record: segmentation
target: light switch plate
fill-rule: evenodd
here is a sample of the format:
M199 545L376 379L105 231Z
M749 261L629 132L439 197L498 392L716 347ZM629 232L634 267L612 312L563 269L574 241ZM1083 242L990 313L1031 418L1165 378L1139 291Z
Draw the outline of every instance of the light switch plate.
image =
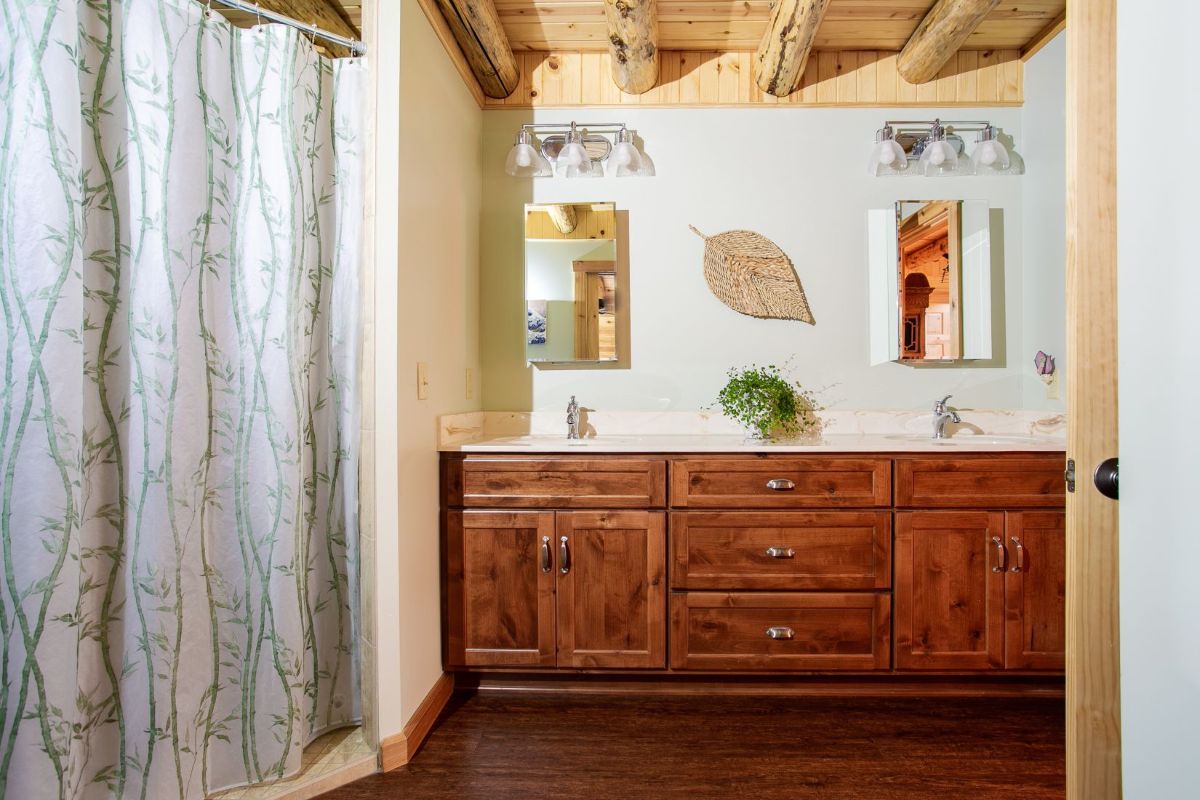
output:
M429 381L428 380L428 367L426 362L417 362L417 399L424 400L428 398Z

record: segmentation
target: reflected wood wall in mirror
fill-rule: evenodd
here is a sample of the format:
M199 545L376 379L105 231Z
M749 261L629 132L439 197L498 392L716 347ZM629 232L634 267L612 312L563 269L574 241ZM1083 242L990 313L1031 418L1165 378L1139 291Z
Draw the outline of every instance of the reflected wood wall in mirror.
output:
M901 320L901 343L900 356L902 360L955 360L961 358L961 254L960 200L897 203L897 242Z
M557 364L611 362L618 359L619 303L615 204L583 203L530 204L525 207L525 250L526 358L531 363Z
M1003 266L991 264L990 208L985 200L901 200L889 208L868 211L869 307L871 364L892 361L912 365L984 360L992 358L992 270Z

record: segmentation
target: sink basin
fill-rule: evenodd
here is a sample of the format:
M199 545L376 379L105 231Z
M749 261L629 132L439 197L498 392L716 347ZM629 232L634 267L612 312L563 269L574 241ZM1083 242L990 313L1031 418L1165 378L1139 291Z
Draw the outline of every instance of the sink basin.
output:
M986 445L1001 446L1023 446L1044 443L1045 439L1019 435L1004 435L970 434L960 433L944 439L933 439L931 435L921 434L895 434L887 435L883 438L894 441L917 442L938 446Z

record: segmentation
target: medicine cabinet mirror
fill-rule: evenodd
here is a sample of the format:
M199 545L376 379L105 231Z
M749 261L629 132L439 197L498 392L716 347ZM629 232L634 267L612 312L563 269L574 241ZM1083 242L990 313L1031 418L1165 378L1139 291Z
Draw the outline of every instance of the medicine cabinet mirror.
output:
M956 200L906 200L897 202L893 208L869 211L869 224L871 362L875 364L891 361L912 365L954 362L992 358L991 248L988 204L984 201Z
M530 204L525 206L525 266L526 356L529 363L570 364L603 363L617 361L622 293L618 286L616 223L616 212L614 203L561 203L557 204Z

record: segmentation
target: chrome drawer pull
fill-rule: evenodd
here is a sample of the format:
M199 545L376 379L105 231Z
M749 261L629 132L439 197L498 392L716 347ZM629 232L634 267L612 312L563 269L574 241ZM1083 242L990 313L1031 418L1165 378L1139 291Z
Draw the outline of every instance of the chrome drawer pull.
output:
M788 491L795 488L795 483L788 479L772 479L767 482L767 488L776 491Z
M766 555L772 558L779 559L789 559L794 558L795 554L794 548L788 547L781 547L774 546L766 548Z
M541 569L543 573L549 573L551 570L551 549L549 536L543 536L541 547Z
M992 573L1000 573L1005 571L1007 558L1007 554L1003 544L1002 539L998 536L992 536L992 543L996 546L997 554L998 564L992 566Z
M792 640L796 634L792 628L783 626L775 626L767 629L766 632L767 637L776 640Z

